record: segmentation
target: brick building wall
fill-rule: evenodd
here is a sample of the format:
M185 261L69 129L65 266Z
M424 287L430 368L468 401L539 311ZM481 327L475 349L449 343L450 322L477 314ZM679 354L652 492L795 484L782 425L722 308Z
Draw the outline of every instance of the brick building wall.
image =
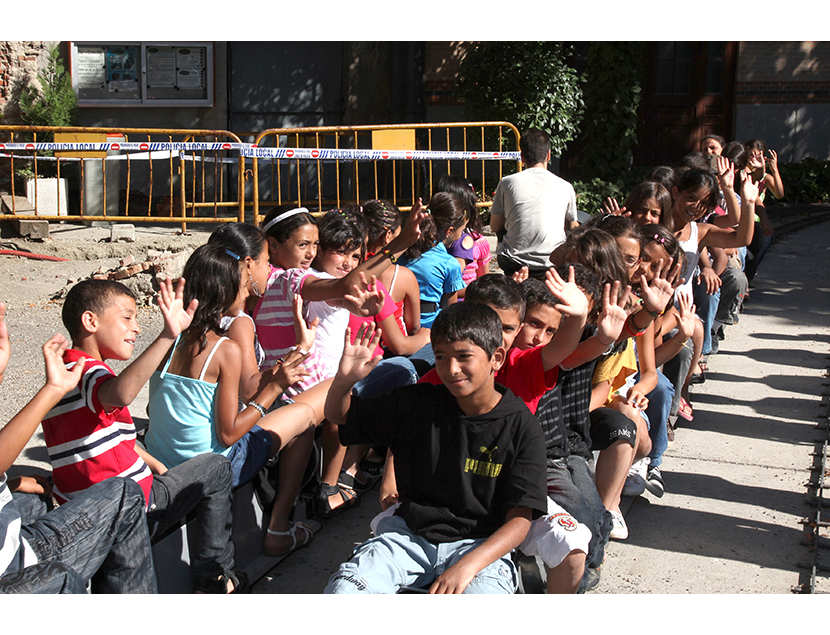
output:
M0 108L1 122L5 124L20 124L18 101L20 89L31 81L35 81L39 70L45 65L48 57L48 50L52 43L44 41L0 41Z
M755 105L793 103L830 103L830 42L741 42L736 84L736 104L751 104Z
M425 47L424 101L426 110L426 122L451 121L460 121L463 116L463 102L456 96L455 91L459 67L466 53L475 44L472 42L426 42Z
M735 98L735 133L738 140L745 141L751 138L763 138L768 146L777 151L782 162L795 162L803 158L830 159L830 42L803 42L741 42L739 48Z

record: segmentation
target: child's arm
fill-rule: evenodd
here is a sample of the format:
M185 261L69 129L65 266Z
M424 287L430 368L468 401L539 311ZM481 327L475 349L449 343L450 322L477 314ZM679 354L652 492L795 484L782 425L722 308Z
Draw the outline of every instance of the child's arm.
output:
M573 353L579 343L588 313L589 304L586 296L575 283L573 267L569 267L569 279L566 283L552 267L546 273L546 285L551 292L561 302L553 307L563 315L562 322L554 337L545 346L542 351L543 368L545 372L557 367L569 356Z
M10 359L11 352L10 341L8 333L7 325L5 321L5 314L6 306L4 302L0 302L0 384L2 383L5 370Z
M588 407L588 411L595 410L604 406L611 394L611 381L610 379L600 382L591 386L591 403Z
M727 209L727 213L725 217L719 217L719 223L722 223L724 227L733 227L739 223L741 212L734 189L735 171L734 165L728 158L724 157L718 156L717 161L717 177L721 191L725 198Z
M392 264L411 246L420 238L420 223L427 215L420 198L413 207L407 220L399 235L394 238L381 252L366 260L342 278L336 279L319 279L312 276L304 282L302 289L303 298L307 301L326 301L334 299L343 298L352 292L354 286L359 284L361 273L367 278L378 277Z
M346 423L348 411L351 405L351 391L354 385L367 376L383 357L373 355L380 339L381 330L375 330L372 324L366 322L358 330L354 345L350 341L350 329L346 329L344 344L344 351L336 374L333 379L327 395L324 410L325 418L335 425L342 425Z
M505 523L480 545L466 554L436 579L429 589L430 594L461 594L479 572L520 545L525 538L530 527L531 519L531 510L526 508L513 508L507 512Z
M579 343L575 351L561 362L562 368L571 369L576 368L600 356L613 344L618 340L630 312L624 308L627 305L631 287L627 285L624 291L620 293L621 281L615 281L613 285L606 283L603 289L603 309L597 319L597 330L595 335Z
M411 335L404 335L401 331L393 314L381 321L379 325L382 331L382 340L388 349L395 355L403 355L408 356L414 354L430 342L430 329L425 327L420 329L415 333Z
M655 350L655 366L659 367L668 361L674 358L692 335L694 330L695 308L687 294L681 294L678 299L678 306L677 321L678 333L667 342L655 342L654 346ZM656 333L655 338L661 336Z
M183 305L184 278L180 279L174 292L170 277L161 283L158 302L164 319L164 328L158 337L122 373L104 382L98 390L98 398L104 405L112 407L124 407L129 406L160 364L178 335L189 326L198 305L198 300L194 299L186 310Z
M628 391L626 397L627 402L635 408L644 409L648 406L647 395L657 387L658 377L655 362L654 338L655 326L652 321L645 334L636 338L637 350L637 362L640 375L640 380L633 385Z
M380 503L382 511L384 511L393 505L399 502L398 493L394 468L394 456L391 449L387 449L387 453L385 465L380 488Z
M4 473L11 467L49 411L71 390L78 384L82 375L86 359L80 359L71 370L67 370L63 361L63 354L69 348L69 343L63 335L57 334L47 341L42 348L46 371L46 382L27 405L0 430L0 474ZM0 351L9 352L10 348L7 330L4 322L0 320Z
M712 295L721 287L722 283L716 267L724 265L720 270L722 272L727 260L722 249L714 247L710 248L704 248L700 255L699 262L701 283L705 286L707 294ZM710 251L713 258L710 261Z
M741 170L741 205L740 220L736 229L726 229L704 223L697 225L700 231L699 248L708 245L725 248L746 246L751 242L754 229L754 219L756 202L758 198L758 187L756 182L749 176Z
M303 302L300 295L295 293L293 302L294 326L297 347L286 356L284 361L265 371L260 371L256 361L256 354L253 343L255 338L255 329L252 321L247 319L235 319L226 333L228 337L240 345L242 361L239 395L242 400L247 402L264 389L267 383L275 382L283 393L289 386L309 376L300 364L306 357L306 353L314 343L319 318L315 318L309 326L302 315Z
M765 175L765 179L766 185L775 197L779 199L783 198L785 194L784 189L783 182L778 169L778 165L777 153L773 150L770 149L768 162L770 170L770 173Z

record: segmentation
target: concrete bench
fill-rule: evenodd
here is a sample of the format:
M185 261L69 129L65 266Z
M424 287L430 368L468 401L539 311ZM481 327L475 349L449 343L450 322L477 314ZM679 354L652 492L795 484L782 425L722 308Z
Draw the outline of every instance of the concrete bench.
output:
M232 509L233 520L232 539L234 546L235 570L244 572L252 585L287 556L270 557L262 553L262 546L269 519L263 511L255 495L253 485L249 483L234 490ZM195 520L189 517L187 522L168 533L154 544L152 549L159 593L193 593L193 582L190 569L190 544L196 534ZM302 521L316 533L321 527L319 523L307 519L306 502L300 498L294 508L294 521Z

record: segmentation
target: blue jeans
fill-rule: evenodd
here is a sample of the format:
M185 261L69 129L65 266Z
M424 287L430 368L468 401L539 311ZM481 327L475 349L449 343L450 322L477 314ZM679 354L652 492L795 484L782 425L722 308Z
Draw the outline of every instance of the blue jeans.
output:
M234 549L231 540L232 517L231 512L232 472L230 463L226 457L213 453L204 453L168 470L165 474L154 476L152 490L153 500L146 514L151 539L160 538L169 529L185 521L189 513L194 512L197 525L195 552L191 558L191 571L196 582L214 580L234 567Z
M435 366L435 358L431 343L428 343L418 351L409 357L409 359L413 364L420 376L424 375Z
M662 461L662 456L668 446L668 437L666 423L669 418L675 391L674 387L667 377L658 370L658 383L654 390L647 395L649 403L645 412L650 422L649 434L652 442L652 449L649 455L650 466L659 466Z
M590 472L587 461L581 456L573 455L555 460L553 466L548 460L547 477L547 492L549 497L579 521L590 529L592 535L586 560L585 572L577 593L585 593L588 581L588 570L592 568L597 569L602 564L613 523L612 516L605 508L600 498Z
M693 285L693 296L697 313L704 325L704 336L701 353L703 355L710 354L712 347L711 336L713 324L720 303L721 293L720 287L712 296L708 294L704 285L696 281Z
M485 539L470 539L434 544L412 533L402 517L390 516L379 521L376 536L358 546L350 560L340 565L339 569L330 579L323 593L337 593L392 594L398 592L402 586L428 587L448 568L462 558L465 554L481 545ZM463 593L515 593L517 586L516 569L508 554L479 571Z
M413 384L417 383L419 376L414 366L406 357L397 356L381 360L375 368L362 380L356 383L353 389L353 393L362 397L370 397L385 393L398 386Z
M147 526L144 513L145 501L141 488L132 480L114 477L90 487L54 511L36 516L47 509L37 496L15 494L13 498L23 520L20 537L28 542L38 556L38 564L3 577L0 581L0 592L19 593L84 592L86 581L92 579L92 592L111 593L156 593L157 589Z

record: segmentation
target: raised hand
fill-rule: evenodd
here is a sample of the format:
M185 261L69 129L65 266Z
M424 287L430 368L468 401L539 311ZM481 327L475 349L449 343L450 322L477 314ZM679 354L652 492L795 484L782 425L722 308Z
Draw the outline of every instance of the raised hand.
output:
M630 216L631 212L624 207L620 207L615 199L611 197L607 197L601 204L601 208L604 214L607 214L621 216Z
M514 273L512 277L514 281L520 284L529 277L529 270L528 266L522 266L518 271Z
M406 245L413 245L420 238L421 234L420 224L428 215L427 209L422 206L422 200L420 196L412 207L406 222L401 231L400 236Z
M79 359L69 371L67 369L62 357L69 346L69 341L61 334L56 334L45 343L42 348L45 363L46 385L54 388L62 394L66 394L77 386L83 374L86 360L85 358Z
M723 191L734 188L734 183L735 167L731 160L726 157L718 156L717 159L717 176L721 190Z
M310 350L316 338L317 329L320 321L319 317L315 317L312 322L307 324L303 315L303 300L301 294L294 294L293 299L293 311L295 336L298 350L306 352Z
M163 334L172 339L176 337L183 331L189 327L198 305L198 300L194 298L186 310L183 305L183 293L185 282L185 278L180 278L174 292L172 280L168 277L160 283L160 290L158 298L158 303L164 319L164 327Z
M356 383L366 377L382 359L382 355L374 355L381 337L381 330L375 328L372 323L366 322L359 327L354 343L351 342L351 330L347 328L344 341L344 349L338 369L338 377L346 380L352 384Z
M613 286L609 283L604 284L602 299L603 303L602 310L597 319L597 335L602 343L606 342L613 343L619 338L629 315L634 308L626 309L631 289L630 284L620 293L621 281L614 281Z
M575 275L572 265L569 269L569 278L567 282L561 278L556 269L550 268L546 273L546 285L551 293L561 302L553 307L564 315L575 316L587 316L589 305L588 299L575 282Z
M677 319L678 333L674 336L680 341L685 341L693 335L696 317L696 309L689 294L680 294L678 298L678 321Z
M278 364L270 369L272 376L272 381L276 382L284 391L290 386L307 378L310 374L302 365L310 354L304 350L298 349L290 352L282 363Z
M345 295L345 299L351 302L356 308L356 312L363 317L367 317L377 315L383 307L385 296L384 292L377 286L377 280L376 276L372 276L372 281L368 283L364 272L360 272L359 276L360 280L360 285L356 284L352 286L352 294Z
M741 171L741 200L746 203L754 205L759 197L759 190L758 183L749 175L745 172Z
M778 172L777 162L778 164L777 154L774 150L770 149L768 151L769 155L768 164L769 162L769 167L772 172Z
M675 289L683 282L679 277L681 265L678 261L672 268L671 261L665 262L661 258L658 262L659 272L650 283L642 275L640 279L641 295L645 309L652 312L661 312L672 297Z

